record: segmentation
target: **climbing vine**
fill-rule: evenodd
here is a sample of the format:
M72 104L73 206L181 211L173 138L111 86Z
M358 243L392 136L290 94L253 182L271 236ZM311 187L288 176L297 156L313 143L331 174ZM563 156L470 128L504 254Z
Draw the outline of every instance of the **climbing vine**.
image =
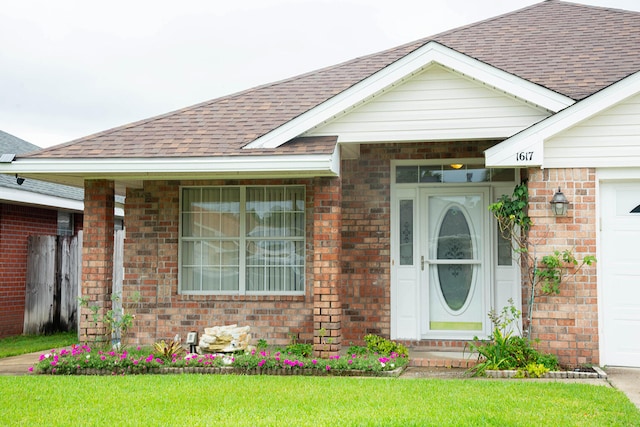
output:
M586 255L582 260L578 260L571 249L566 249L562 251L556 250L538 260L536 245L529 241L529 231L533 224L528 214L528 205L529 201L527 184L524 182L515 186L512 196L503 195L494 203L490 205L489 209L497 221L502 237L511 242L514 253L519 254L522 264L525 269L530 287L529 305L526 334L530 338L535 299L536 295L551 295L560 293L563 280L569 276L575 276L584 265L591 265L597 261L593 255Z

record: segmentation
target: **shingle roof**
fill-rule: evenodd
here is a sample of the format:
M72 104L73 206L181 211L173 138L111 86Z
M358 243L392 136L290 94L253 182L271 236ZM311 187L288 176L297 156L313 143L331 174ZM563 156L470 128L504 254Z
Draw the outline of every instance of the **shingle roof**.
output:
M18 185L14 176L4 174L0 174L0 188L8 188L22 190L45 195L54 196L79 201L84 200L84 193L83 189L65 185L55 184L30 178L25 180L22 185ZM5 132L0 130L0 153L4 153L21 154L33 152L41 148L37 146Z
M523 9L330 67L205 102L170 113L134 123L43 150L27 157L39 158L197 157L277 154L328 153L334 148L326 138L291 142L272 150L241 150L245 145L327 100L431 41L435 41L464 54L579 101L640 69L640 13L548 0Z

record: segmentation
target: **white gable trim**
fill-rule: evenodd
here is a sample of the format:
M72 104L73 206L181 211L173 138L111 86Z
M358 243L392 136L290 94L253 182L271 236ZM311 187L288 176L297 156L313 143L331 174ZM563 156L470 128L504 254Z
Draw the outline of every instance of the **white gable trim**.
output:
M550 111L556 112L574 103L572 99L510 74L435 42L430 42L323 103L248 144L244 149L265 148L275 148L300 135L323 122L359 105L378 93L402 82L435 62L481 82Z
M545 166L544 157L544 142L564 131L633 96L640 93L640 71L565 109L554 115L528 128L497 145L485 151L485 164L489 167L516 167Z
M84 208L83 201L75 200L49 195L43 194L17 189L7 187L3 187L0 193L0 201L30 205L37 205L54 209L61 209L82 212Z

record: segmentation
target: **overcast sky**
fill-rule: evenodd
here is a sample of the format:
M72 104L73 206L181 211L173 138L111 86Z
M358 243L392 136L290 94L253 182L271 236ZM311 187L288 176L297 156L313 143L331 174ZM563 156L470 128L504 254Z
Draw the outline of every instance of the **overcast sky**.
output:
M83 0L17 0L3 2L0 13L0 129L40 146L49 146L246 89L389 48L446 30L518 9L539 2L535 0L200 0L165 1L115 0L98 2ZM573 0L579 3L640 11L640 0Z

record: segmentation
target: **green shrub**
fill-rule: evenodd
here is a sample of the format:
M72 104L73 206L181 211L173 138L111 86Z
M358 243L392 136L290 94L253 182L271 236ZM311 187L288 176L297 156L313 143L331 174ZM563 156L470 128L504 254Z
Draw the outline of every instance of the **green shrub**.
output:
M403 357L408 357L408 352L407 348L403 345L377 335L369 334L364 337L364 340L367 345L367 349L372 352L377 353L381 355L388 356L395 353Z
M312 344L300 343L292 343L286 346L285 351L287 354L294 355L300 357L311 357L313 353L313 348Z
M486 370L522 370L522 377L531 365L535 371L537 364L548 371L557 369L558 365L557 356L550 354L540 354L533 346L529 339L515 334L517 322L521 312L514 307L513 301L509 299L510 305L506 307L498 314L493 311L488 314L494 326L492 334L484 341L475 336L472 343L468 344L470 349L478 353L478 363L469 370L474 376L483 375Z

